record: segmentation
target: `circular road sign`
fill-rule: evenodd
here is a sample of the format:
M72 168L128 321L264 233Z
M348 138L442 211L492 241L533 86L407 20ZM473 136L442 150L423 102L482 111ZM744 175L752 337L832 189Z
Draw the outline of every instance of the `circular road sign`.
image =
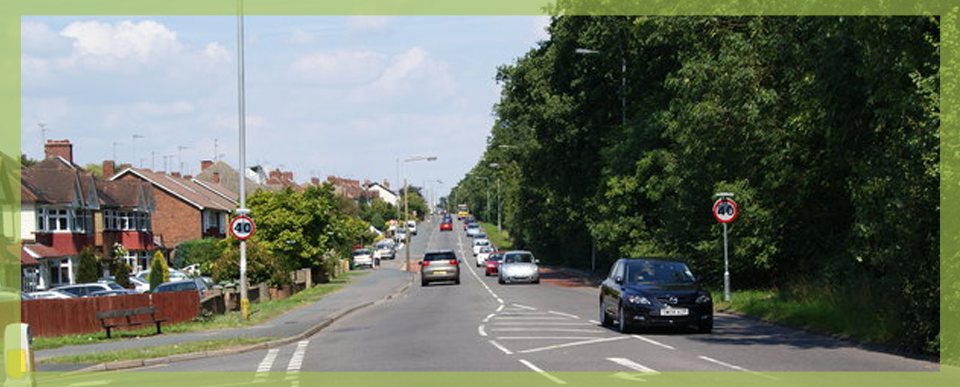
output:
M721 198L716 201L713 207L713 214L716 220L722 223L729 223L736 219L739 213L737 205L732 199L726 198Z
M245 215L241 215L233 219L230 224L230 233L237 239L242 241L246 240L252 236L255 230L255 223L251 218Z

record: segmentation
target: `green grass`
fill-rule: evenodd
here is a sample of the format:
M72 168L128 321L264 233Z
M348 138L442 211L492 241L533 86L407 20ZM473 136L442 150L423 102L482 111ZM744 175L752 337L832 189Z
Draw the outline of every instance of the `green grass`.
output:
M793 326L820 332L836 334L863 342L893 346L897 345L896 338L897 323L880 310L879 303L860 302L854 297L839 297L828 292L806 292L800 300L772 290L752 290L731 292L731 303L722 301L722 291L713 291L716 308L732 310L769 321L781 322Z
M488 236L488 238L500 251L513 250L513 243L507 231L499 232L498 233L496 224L480 222L481 227Z
M182 354L219 350L256 344L276 339L274 338L232 338L192 342L183 344L121 350L57 357L43 360L44 363L59 364L67 363L74 364L95 364L127 360L150 359Z
M333 280L329 283L316 285L311 288L300 292L285 300L275 300L250 304L250 310L249 321L240 321L240 312L231 312L206 318L199 317L193 321L163 326L163 333L182 333L243 327L260 324L290 310L318 300L323 296L341 289L354 277L369 274L365 271L355 271L346 273L339 278ZM114 332L113 337L107 340L104 332L62 336L56 337L36 337L34 343L34 350L52 349L69 346L101 343L155 335L155 330L151 328Z

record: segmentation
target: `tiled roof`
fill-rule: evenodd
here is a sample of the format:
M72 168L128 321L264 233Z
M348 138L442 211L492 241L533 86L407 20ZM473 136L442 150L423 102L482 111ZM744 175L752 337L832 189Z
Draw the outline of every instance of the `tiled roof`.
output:
M100 204L105 207L131 209L135 208L144 209L152 209L155 205L152 185L148 182L144 181L124 180L107 181L99 179L96 183Z
M57 249L57 248L41 244L26 244L21 247L26 252L33 257L40 258L52 258L59 257L74 256L78 254L78 251L72 248L64 250Z
M230 192L217 184L205 182L201 184L194 180L176 177L159 172L154 172L147 169L127 168L110 179L116 181L125 174L132 174L151 183L155 187L178 197L198 209L210 209L226 211L233 211L236 207L236 202L227 199L216 192Z
M69 204L73 202L74 197L78 197L84 205L96 207L97 203L92 201L97 197L93 189L94 180L92 175L67 163L61 158L49 158L30 167L21 170L21 203L39 202L55 204ZM76 192L79 183L80 192Z
M39 261L29 252L26 250L25 246L21 246L21 252L20 257L21 265L38 265Z

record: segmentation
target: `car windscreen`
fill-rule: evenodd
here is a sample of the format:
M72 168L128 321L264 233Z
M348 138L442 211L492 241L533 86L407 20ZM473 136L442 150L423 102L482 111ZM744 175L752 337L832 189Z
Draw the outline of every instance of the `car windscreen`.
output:
M695 278L686 265L681 262L658 261L646 260L633 260L627 262L625 275L627 283L634 284L669 283L691 283L695 281Z
M504 263L534 263L534 257L530 254L519 253L515 254L509 254L505 255L504 259Z
M503 258L503 254L491 254L488 258L489 261L501 261Z
M458 259L454 253L435 253L433 254L426 254L424 257L424 261L432 261L453 260Z
M479 229L479 225L475 224L472 224L472 223L468 225L468 228L471 229Z
M115 283L109 283L108 285L111 289L116 290L122 290L125 289L121 286Z

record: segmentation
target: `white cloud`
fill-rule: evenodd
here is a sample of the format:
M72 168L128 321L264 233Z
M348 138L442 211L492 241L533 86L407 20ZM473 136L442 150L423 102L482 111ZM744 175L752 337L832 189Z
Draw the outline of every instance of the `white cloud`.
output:
M64 36L73 39L74 54L67 60L71 64L80 64L97 69L111 70L123 65L135 64L149 65L183 52L183 46L177 39L177 34L160 23L148 20L137 23L125 21L114 24L101 23L96 21L71 23L60 33Z
M370 51L340 51L328 54L320 53L303 57L295 61L291 66L291 71L293 75L301 79L326 84L354 84L374 81L379 77L387 62L387 56L382 54Z
M448 64L432 58L428 52L422 48L414 47L391 58L389 64L375 81L352 91L349 98L353 101L360 101L386 97L393 97L415 93L427 92L432 97L443 96L451 94L455 88L455 82Z
M370 15L366 16L351 16L347 18L347 25L350 32L354 33L377 32L388 30L391 26L394 19L394 16L379 16Z
M203 52L206 58L207 58L214 62L219 62L223 61L225 62L230 60L230 52L224 47L218 43L212 42L208 43Z
M299 44L303 45L310 44L315 42L316 38L314 34L308 31L298 29L292 33L290 41L295 44Z
M33 56L49 56L64 55L70 52L70 39L64 37L50 29L46 24L33 22L21 22L20 29L21 53Z

